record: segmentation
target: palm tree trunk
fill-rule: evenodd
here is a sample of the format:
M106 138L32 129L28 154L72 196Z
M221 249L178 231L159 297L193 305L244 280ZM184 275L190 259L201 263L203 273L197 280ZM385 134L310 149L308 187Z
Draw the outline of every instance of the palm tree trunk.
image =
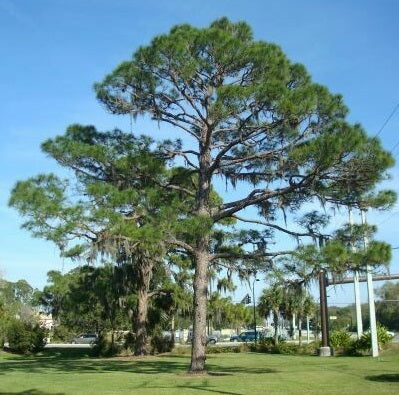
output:
M173 313L171 320L171 340L170 338L171 343L171 347L173 348L175 344L175 316Z
M299 346L303 345L302 344L302 317L300 316L298 316L298 332L299 342Z
M274 343L277 347L278 341L278 316L279 312L278 310L274 310L273 313L274 331Z

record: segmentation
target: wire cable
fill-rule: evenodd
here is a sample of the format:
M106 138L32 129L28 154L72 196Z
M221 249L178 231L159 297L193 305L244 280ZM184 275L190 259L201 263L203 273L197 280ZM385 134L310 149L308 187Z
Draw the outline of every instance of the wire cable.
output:
M396 112L397 111L399 107L399 102L395 107L391 113L385 121L379 130L376 134L375 137L379 136L385 127ZM399 142L398 143L399 145ZM392 153L392 150L391 151Z

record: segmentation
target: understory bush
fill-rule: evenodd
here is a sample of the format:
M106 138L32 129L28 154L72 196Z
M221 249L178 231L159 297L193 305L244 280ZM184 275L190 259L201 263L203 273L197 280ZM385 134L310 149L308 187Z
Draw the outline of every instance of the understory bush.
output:
M74 336L75 332L68 328L63 325L56 325L50 334L52 344L53 343L68 343Z
M136 340L135 334L131 332L129 332L122 334L114 334L114 340L113 342L111 334L101 333L95 343L91 351L92 356L110 357L118 355L131 355L134 351ZM155 354L169 352L173 349L174 345L173 339L166 337L160 332L156 332L151 336L150 341L146 348L146 352L150 354Z
M44 347L46 343L46 331L38 323L30 322L25 322L18 319L12 319L7 323L6 332L6 338L8 342L8 349L14 352L27 354L41 351Z
M169 352L174 348L174 340L173 338L169 336L165 336L162 332L163 331L156 331L151 337L150 345L151 349L150 350L151 354L155 354Z
M353 340L351 337L351 335L348 331L344 330L335 330L337 331L332 331L330 335L330 344L333 348L335 352L336 351L347 350L349 346L350 347Z
M362 355L369 352L372 348L371 339L371 332L364 332L360 339L353 339L349 333L344 330L331 332L330 340L330 344L334 349L334 354L355 355ZM392 341L392 336L389 335L385 327L377 324L377 332L378 346L379 350L383 349L386 345Z
M121 345L115 342L110 341L110 339L104 334L100 334L95 342L91 352L92 355L98 357L110 357L115 356L121 353L123 348Z
M317 352L318 345L319 344L315 343L300 345L292 343L288 343L285 341L280 341L276 346L274 343L274 338L266 338L259 340L256 345L251 343L251 351L266 353L276 354L293 355L315 355Z
M135 346L136 340L135 334L133 332L129 332L125 334L123 338L123 349L133 351Z
M363 333L360 339L356 340L353 345L353 351L358 352L356 353L363 352L367 352L372 349L371 338L371 334L369 331ZM378 346L379 350L383 349L386 345L392 341L392 336L388 334L387 329L383 326L377 324L377 332Z
M231 353L236 353L247 352L251 350L250 345L246 343L243 343L243 344L231 346L207 346L206 351L207 354L212 354Z

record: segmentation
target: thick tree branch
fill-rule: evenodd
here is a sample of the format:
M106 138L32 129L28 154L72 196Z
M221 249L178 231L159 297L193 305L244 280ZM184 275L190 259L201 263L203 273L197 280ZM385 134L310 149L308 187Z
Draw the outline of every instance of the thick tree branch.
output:
M190 245L187 243L177 239L173 237L170 237L165 240L167 244L173 245L179 247L183 249L188 253L192 255L195 253L195 249Z
M319 234L306 232L306 233L291 231L289 230L272 223L264 221L252 219L246 219L236 215L232 215L232 217L240 221L247 223L251 223L273 228L296 237L312 237L319 236Z
M210 260L213 261L217 259L236 259L245 260L265 258L269 258L284 255L292 254L294 252L291 250L286 250L288 251L269 252L265 252L243 253L237 253L227 252L215 253L210 255Z
M270 199L290 193L296 190L304 187L310 184L313 180L315 175L313 173L304 177L301 181L297 183L293 183L287 187L283 188L276 189L272 191L267 189L256 189L251 192L248 196L242 199L224 204L221 209L212 216L215 222L219 221L220 219L228 217L241 210L249 206L257 204L269 199Z

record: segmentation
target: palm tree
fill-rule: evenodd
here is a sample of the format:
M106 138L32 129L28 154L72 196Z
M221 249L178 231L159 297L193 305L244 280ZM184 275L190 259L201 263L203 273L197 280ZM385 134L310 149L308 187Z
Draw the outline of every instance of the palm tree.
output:
M284 297L285 291L284 286L280 283L274 283L271 287L263 290L262 294L259 299L258 305L259 313L265 316L272 314L273 315L274 335L274 342L276 346L278 343L278 327L280 311L281 311L284 305Z
M298 319L299 345L303 344L302 343L302 326L303 318L308 317L314 313L315 309L315 303L313 299L306 288L300 283L290 283L285 289L285 300L284 302L286 314L291 318L295 315Z

